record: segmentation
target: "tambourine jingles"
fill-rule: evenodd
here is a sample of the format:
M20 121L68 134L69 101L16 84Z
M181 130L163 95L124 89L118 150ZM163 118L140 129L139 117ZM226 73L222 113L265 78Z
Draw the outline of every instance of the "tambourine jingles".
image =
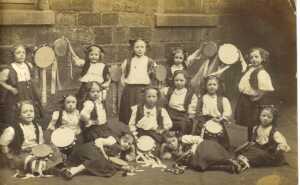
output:
M68 43L66 39L64 38L60 38L56 40L55 40L53 44L54 44L54 50L57 56L65 56L67 52L68 47Z
M110 74L112 81L119 82L121 78L122 72L121 66L117 65L112 65L109 70L110 72Z
M56 60L55 55L55 54L52 48L47 46L43 46L36 50L34 57L35 64L40 68L46 68L52 64Z
M155 148L156 144L155 146L155 140L149 136L142 136L138 138L137 141L137 146L138 150L139 150L143 152L148 152Z
M167 71L165 66L161 65L157 65L155 68L155 76L158 81L162 82L166 80L167 76Z
M218 52L218 56L222 63L229 65L236 63L239 59L240 55L238 48L232 44L224 44L220 46Z
M52 148L48 145L44 144L38 144L40 145L35 145L37 146L33 147L31 152L35 157L40 158L44 158L48 156L53 153L53 152Z
M55 130L54 130L51 136L51 141L55 146L60 148L67 147L73 144L75 140L75 135L74 131L68 128L59 128Z
M206 43L205 44L203 47L202 52L204 56L205 54L205 56L210 58L211 57L215 56L218 51L218 46L215 42L211 41L210 41Z
M210 136L216 137L223 134L223 128L221 124L212 120L207 121L204 125L205 130L205 134L209 135Z

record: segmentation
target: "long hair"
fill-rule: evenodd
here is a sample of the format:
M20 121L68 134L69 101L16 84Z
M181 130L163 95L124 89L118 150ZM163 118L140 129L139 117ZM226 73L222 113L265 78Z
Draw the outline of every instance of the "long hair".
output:
M200 84L202 84L201 87L202 85L200 92L200 94L204 95L204 94L208 93L207 88L207 84L209 81L210 80L216 80L218 84L217 95L222 96L224 96L225 88L225 86L223 82L218 76L214 75L210 75L206 76L203 80L203 83Z
M257 119L259 122L260 124L260 116L263 110L267 110L273 115L273 119L271 123L273 126L277 126L277 121L279 116L279 112L277 108L276 109L275 105L260 105L259 108L259 113Z
M247 59L245 60L249 62L250 60L250 54L255 51L258 51L262 58L263 62L268 62L269 60L270 53L266 50L262 48L258 47L254 47L249 49L245 58Z
M187 67L186 63L185 63L188 57L188 54L184 49L180 48L174 48L171 53L168 60L168 65L170 66L174 64L174 58L177 53L182 53L184 58L183 59L182 65L183 65L186 70L187 68Z
M177 75L182 74L186 80L186 82L185 87L189 89L191 86L190 81L190 77L186 71L184 70L178 70L176 71L175 71L172 77L172 85L175 86L174 80Z
M64 110L65 108L65 102L68 97L74 97L76 100L76 108L78 106L78 102L76 96L72 94L67 94L62 97L62 98L59 102L59 103L61 110Z
M33 122L36 122L37 121L36 117L37 113L36 111L37 111L34 106L34 103L32 101L28 100L23 100L25 101L21 101L17 103L16 112L16 117L15 119L16 123L14 124L19 124L17 123L22 122L21 117L20 119L22 108L25 105L31 105L33 107L34 111L34 117Z

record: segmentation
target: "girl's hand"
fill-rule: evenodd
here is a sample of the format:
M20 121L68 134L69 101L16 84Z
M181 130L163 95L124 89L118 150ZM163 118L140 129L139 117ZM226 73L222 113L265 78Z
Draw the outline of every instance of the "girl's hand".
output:
M286 145L282 144L279 144L277 147L278 152L279 151L283 151L286 152L290 151L290 147Z
M170 160L172 158L172 154L168 152L167 152L163 154L162 157L163 160Z
M18 94L18 90L17 89L12 87L10 90L14 95L17 95Z

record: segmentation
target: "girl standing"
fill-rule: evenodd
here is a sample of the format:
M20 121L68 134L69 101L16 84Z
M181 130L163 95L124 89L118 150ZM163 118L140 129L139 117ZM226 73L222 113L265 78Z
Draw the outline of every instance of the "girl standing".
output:
M258 114L258 109L259 105L265 104L265 98L268 93L274 91L270 75L268 73L263 66L263 62L268 61L269 56L269 52L261 48L252 48L249 52L249 56L250 64L247 68L246 72L243 75L240 81L238 86L240 93L236 108L235 115L235 119L237 124L248 127L248 138L250 141L251 137L253 128L257 122Z
M228 149L230 145L228 135L224 124L230 123L230 119L232 114L232 111L230 103L228 99L222 95L222 84L220 80L217 76L211 75L207 77L206 76L204 84L205 84L203 95L199 98L198 102L196 118L201 131L196 131L197 134L201 134L205 139L215 139L226 148ZM209 125L209 121L218 125L220 125L220 133L216 133L216 135L212 135L212 137L210 137L209 129L205 128ZM205 134L206 131L209 134Z
M167 100L167 110L170 116L173 123L172 131L173 130L174 130L178 131L180 135L186 134L190 134L192 127L191 117L193 119L196 113L197 101L197 97L189 87L188 84L188 80L186 72L181 70L179 70L174 72L173 79L173 83L176 87L172 87L166 88L162 90Z
M18 45L13 47L13 51L14 61L10 65L9 76L7 83L10 87L6 88L9 92L7 97L8 105L9 105L8 110L12 110L10 114L16 113L17 102L27 100L31 100L36 108L36 119L40 119L43 113L41 103L34 84L32 80L33 68L32 64L26 61L26 49L24 45ZM12 115L9 120L10 124L11 124L15 121L11 119L16 115Z
M110 129L107 125L107 116L105 107L104 102L106 98L106 94L102 91L101 85L97 82L91 82L87 83L87 88L88 96L84 102L83 107L80 113L81 120L82 120L84 124L83 135L85 142L93 141L95 139L99 137L106 137L111 134L111 130Z
M250 167L273 166L279 166L287 163L284 158L284 152L290 151L290 148L286 141L285 137L277 130L276 126L276 122L278 114L276 108L271 105L267 105L260 108L259 120L259 124L253 128L253 132L251 142L244 148L238 152L238 159L243 166L243 171Z
M102 85L101 86L103 93L108 93L106 92L109 87L111 80L110 81L109 69L107 65L103 62L104 55L104 51L102 47L98 45L94 44L87 47L86 54L86 58L85 60L78 57L71 47L70 42L69 44L69 48L72 53L72 55L74 62L76 66L82 67L82 69L81 76L79 80L81 83L81 85L77 95L78 104L80 109L82 108L82 104L87 94L88 84L90 82L97 82Z
M73 132L74 130L75 135L79 135L81 133L80 122L80 115L79 110L75 107L77 107L77 100L75 96L70 94L66 96L65 96L63 100L63 107L61 110L53 112L51 121L50 122L47 129L51 131L53 131L58 128L62 127L63 128L70 128Z
M152 87L148 87L145 91L144 99L145 99L143 104L136 105L132 107L132 112L131 117L129 123L129 129L134 136L139 137L145 135L152 137L157 143L161 144L163 141L163 133L169 130L172 126L172 122L166 110L163 108L157 105L157 102L159 97L159 93L158 89Z
M142 97L142 91L147 85L151 84L151 75L154 71L153 69L154 65L154 61L145 55L147 44L143 39L138 39L130 41L130 45L133 51L132 56L124 61L122 65L122 73L121 82L124 87L122 94L120 105L119 118L120 121L126 124L128 124L130 118L131 112L131 106L141 103Z

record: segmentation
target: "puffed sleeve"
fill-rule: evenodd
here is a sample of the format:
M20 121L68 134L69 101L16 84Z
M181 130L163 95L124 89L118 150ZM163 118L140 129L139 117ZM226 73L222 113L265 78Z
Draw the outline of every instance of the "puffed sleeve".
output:
M59 111L54 111L52 115L51 121L50 121L47 129L54 129L55 127L55 125L59 117Z
M136 131L136 122L135 124L136 119L137 107L137 105L133 106L131 108L132 111L128 126L129 126L129 129L131 133L135 133Z
M86 122L88 122L90 120L91 112L92 112L94 108L94 104L93 102L88 100L89 101L85 101L83 105L83 108L80 114L81 119Z
M232 115L232 110L230 102L228 99L229 98L223 97L223 111L224 109L223 113L223 117L226 119L229 119Z
M72 58L74 62L75 65L81 67L85 64L85 60L82 59L77 56L72 56Z
M181 141L186 144L200 144L203 140L204 139L200 136L190 135L184 135L183 137L182 135Z
M196 114L197 105L198 103L198 99L196 95L194 94L192 97L191 102L188 107L188 113L194 115Z
M274 87L273 87L270 75L264 70L261 70L258 74L258 89L264 91L274 91Z
M286 152L288 152L290 150L290 146L288 145L286 140L284 136L278 131L276 131L273 136L274 141L277 143L278 143L278 148L279 146L280 150L282 150Z
M15 135L15 131L14 131L13 127L9 127L5 129L0 137L0 145L3 146L8 146L12 141L13 140Z
M163 123L164 129L169 130L172 126L172 124L173 126L172 121L167 111L163 108L162 107L162 112L161 112L163 120Z
M113 145L117 142L115 138L112 136L110 136L106 138L97 138L95 141L96 146L101 146L99 145L105 146L109 146Z

